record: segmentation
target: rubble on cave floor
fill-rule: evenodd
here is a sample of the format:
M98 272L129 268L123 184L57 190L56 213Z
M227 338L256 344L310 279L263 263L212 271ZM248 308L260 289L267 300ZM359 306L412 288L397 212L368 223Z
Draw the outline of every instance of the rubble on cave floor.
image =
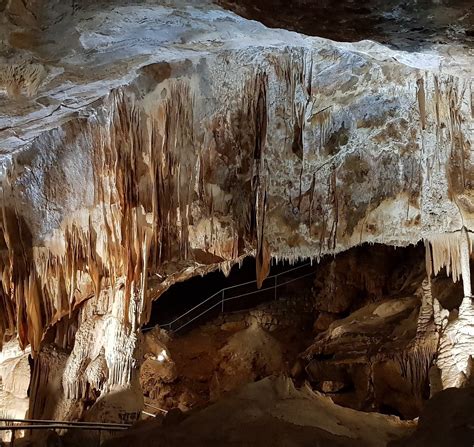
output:
M145 397L145 410L157 413L154 409L170 410L176 408L186 411L207 405L243 385L256 381L273 374L290 373L298 355L305 346L304 342L310 338L310 330L300 332L297 327L285 327L269 332L255 320L248 327L242 313L241 320L230 323L213 322L174 339L168 339L161 335L163 342L157 346L151 347L147 339L156 337L156 332L163 334L162 330L156 329L145 335L145 342L148 346L147 358L141 367L140 374L140 381ZM164 348L170 355L164 362L157 361L156 357Z
M185 444L191 438L194 446L221 446L264 445L281 446L322 445L326 447L380 446L397 447L444 447L448 446L471 447L474 442L473 424L474 388L448 389L440 392L425 404L418 421L403 421L396 417L348 409L334 403L328 398L306 386L297 389L289 378L281 377L268 378L246 386L236 393L221 400L203 410L188 414L173 414L163 422L157 420L147 421L138 425L123 436L108 442L106 447L144 445L153 445L154 440L159 439L162 444L171 447Z

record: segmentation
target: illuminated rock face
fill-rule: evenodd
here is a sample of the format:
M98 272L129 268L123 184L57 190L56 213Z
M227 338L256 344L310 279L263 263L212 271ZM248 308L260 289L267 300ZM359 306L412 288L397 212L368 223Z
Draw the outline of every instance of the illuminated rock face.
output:
M294 260L337 252L367 241L401 246L464 227L473 231L471 186L472 96L472 59L397 52L369 42L342 44L266 28L201 1L187 7L178 1L165 5L84 5L79 8L45 6L30 4L24 12L15 1L7 6L2 19L2 46L0 139L2 200L1 233L0 338L7 339L17 333L22 346L30 345L34 354L40 352L44 335L73 352L66 363L63 384L66 397L78 399L91 389L108 390L134 382L138 329L148 319L152 300L175 281L216 268L227 269L245 255L255 254L259 282L268 274L270 258ZM63 29L74 30L61 39Z
M27 415L28 409L28 388L30 381L30 370L28 360L29 349L25 352L21 351L16 340L12 340L5 344L0 355L0 381L1 385L0 394L0 413L2 418L23 418ZM0 433L0 440L9 440L10 433Z

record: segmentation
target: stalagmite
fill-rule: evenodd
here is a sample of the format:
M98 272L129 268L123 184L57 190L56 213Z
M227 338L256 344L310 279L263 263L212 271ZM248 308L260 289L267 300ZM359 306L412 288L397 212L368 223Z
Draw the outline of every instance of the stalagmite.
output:
M470 356L474 356L474 343L473 339L474 331L474 310L471 299L472 295L470 267L470 255L472 248L470 237L464 225L461 230L455 233L432 236L429 245L426 243L426 265L428 277L431 277L431 270L435 275L445 266L447 275L451 274L455 282L462 276L463 286L463 299L456 318L447 318L447 311L442 310L436 299L433 303L434 319L440 338L437 360L437 366L441 373L441 383L443 388L462 385L468 379Z
M439 310L439 303L434 303L435 321L441 338L438 350L437 365L441 373L441 380L443 388L454 386L460 386L470 379L470 358L474 356L474 308L472 304L472 294L470 274L470 255L472 248L470 237L464 226L461 231L448 235L438 236L430 239L432 249L434 273L438 272L445 265L448 275L451 269L454 281L461 274L463 282L463 299L456 318L441 317L446 311Z

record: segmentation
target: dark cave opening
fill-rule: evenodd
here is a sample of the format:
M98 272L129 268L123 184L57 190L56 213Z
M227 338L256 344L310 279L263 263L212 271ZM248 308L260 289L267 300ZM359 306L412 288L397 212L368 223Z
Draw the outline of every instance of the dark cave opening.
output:
M316 265L307 259L295 263L281 262L272 264L268 278L263 283L259 290L256 284L256 263L254 257L246 257L241 264L234 265L227 277L219 270L200 276L193 277L185 281L174 284L156 300L153 302L151 319L143 330L158 325L166 329L175 330L185 324L186 330L193 328L209 320L223 312L228 313L237 312L255 307L262 303L277 299L288 292L294 284L301 288L303 280L309 292L311 285L311 277ZM173 326L168 325L177 319ZM188 312L181 320L179 317Z
M269 276L264 282L261 289L256 289L255 260L252 256L245 258L241 264L234 265L227 277L219 270L174 284L153 302L150 321L144 326L145 331L157 325L168 330L192 329L216 317L222 313L231 313L255 308L261 304L293 295L312 295L314 300L314 310L335 313L338 318L345 318L356 310L369 302L385 297L395 297L400 293L414 293L425 273L424 257L425 253L423 243L401 247L365 243L338 254L325 256L318 262L307 259L294 263L285 262L273 263ZM455 283L442 271L433 282L434 289L447 308L452 309L459 306L460 301L459 292L461 283Z

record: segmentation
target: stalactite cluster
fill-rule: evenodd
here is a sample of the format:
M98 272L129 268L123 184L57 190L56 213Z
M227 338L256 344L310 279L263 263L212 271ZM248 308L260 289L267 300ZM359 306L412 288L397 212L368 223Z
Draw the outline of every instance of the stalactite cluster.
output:
M23 347L31 343L34 354L39 350L45 330L63 318L67 319L84 300L94 296L110 304L111 317L81 322L73 352L66 367L64 387L67 398L77 398L84 394L90 383L90 375L100 377L101 387L130 383L137 329L149 318L150 300L147 294L147 278L168 260L187 261L195 259L188 232L193 219L204 217L210 221L210 236L199 249L213 253L217 262L238 260L247 244L256 241L260 282L268 273L270 257L264 235L266 190L264 160L266 124L265 75L259 73L244 96L254 138L245 149L253 149L251 154L243 153L241 157L253 157L247 164L252 170L248 197L238 197L243 203L249 200L248 213L232 224L230 235L231 245L214 232L219 196L205 191L206 176L210 175L203 160L206 155L198 152L193 119L193 98L186 82L170 81L168 97L149 108L140 103L133 88L117 90L111 93L102 111L86 122L73 123L66 129L71 141L63 141L62 145L77 144L77 150L90 153L93 169L94 203L90 207L64 219L61 229L55 231L54 247L32 247L31 237L26 239L27 229L17 211L3 206L2 234L6 252L2 259L1 318L1 336L12 336L17 330ZM90 359L98 359L100 349L104 349L108 371L92 375ZM11 191L11 185L3 185L4 196ZM252 95L253 86L260 92L255 100ZM201 216L194 213L198 201ZM102 340L95 347L94 340Z
M363 53L328 45L308 47L263 48L256 59L254 49L238 49L187 61L154 63L138 70L136 79L90 104L83 114L73 114L56 128L42 133L15 157L2 176L0 230L0 341L18 335L22 346L31 345L33 354L39 353L45 332L56 331L55 339L69 340L73 331L77 338L67 365L66 395L77 398L90 386L103 390L130 382L137 331L149 318L151 308L150 279L160 292L174 281L212 265L226 269L247 254L256 255L258 284L267 277L271 260L317 259L327 253L334 254L365 241L404 245L426 237L431 243L433 274L445 267L457 280L466 270L458 233L439 236L432 235L460 229L453 208L469 223L469 139L466 135L468 89L465 80L413 68L389 61L375 61ZM88 322L81 320L80 311L95 296L103 308ZM429 181L437 184L436 195L424 187ZM103 337L112 343L92 342Z

